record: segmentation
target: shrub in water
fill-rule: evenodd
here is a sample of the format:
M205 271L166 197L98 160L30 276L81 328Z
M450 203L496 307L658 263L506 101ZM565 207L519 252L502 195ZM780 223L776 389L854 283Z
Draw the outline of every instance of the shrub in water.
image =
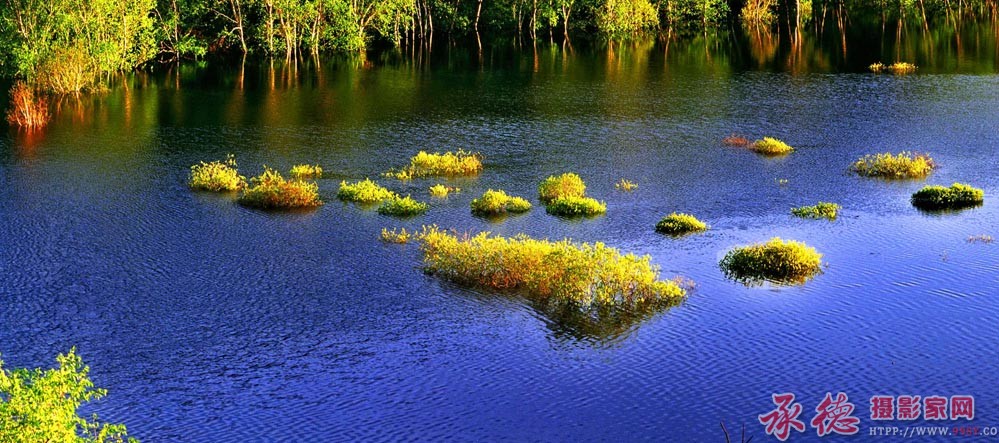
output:
M191 167L188 184L191 189L216 192L233 191L243 189L246 185L246 178L238 174L236 159L230 153L224 162L217 161L213 161L209 163L201 162Z
M581 177L574 173L565 173L558 176L550 176L543 181L539 186L538 190L539 194L539 199L546 204L559 198L570 197L584 197L586 187Z
M377 210L378 214L403 217L419 215L425 212L429 209L429 205L425 203L414 200L410 196L402 197L396 195L385 200Z
M57 356L58 368L45 370L39 369L5 369L0 360L0 442L72 442L87 443L136 441L127 436L125 425L100 423L95 413L90 420L76 414L82 403L100 399L106 395L106 390L95 388L89 377L89 369L76 354L74 347L68 354Z
M525 212L531 209L531 204L526 200L520 197L509 196L503 190L495 190L489 189L480 198L474 199L471 203L471 210L473 214L480 215L496 215L506 213L518 213Z
M415 178L438 176L468 176L478 174L483 168L481 155L460 150L456 152L436 153L429 153L422 151L410 159L410 164L398 171L390 171L385 175L405 180Z
M568 217L577 216L588 216L602 214L606 212L606 203L587 197L561 197L552 201L546 205L546 210L549 214Z
M637 184L629 180L622 178L615 184L615 188L624 191L632 191L638 188Z
M460 188L446 186L442 184L437 184L430 187L429 189L431 196L441 198L446 197L452 192L460 192Z
M381 232L381 240L390 243L405 244L413 237L413 233L408 232L404 227L399 230L394 229L390 231L384 227Z
M286 180L275 170L265 167L265 171L261 175L251 179L251 186L247 188L237 201L241 204L250 207L262 209L283 209L313 207L323 205L318 193L318 184L297 180Z
M875 73L879 73L889 71L895 74L906 74L914 72L917 68L917 66L911 63L905 62L898 62L888 65L879 62L869 65L869 70Z
M655 230L660 233L676 236L694 232L699 232L707 230L707 225L693 216L688 214L674 212L661 219L656 225Z
M813 206L804 206L791 209L792 214L799 217L816 219L821 218L825 218L833 221L838 216L838 210L841 209L840 205L834 203L820 202Z
M801 242L791 241L785 241L775 237L765 243L759 243L735 249L727 253L721 261L720 266L728 277L748 283L765 280L781 283L798 283L806 281L821 270L821 254L814 249Z
M556 242L535 239L522 235L511 238L492 236L487 233L462 238L434 227L424 227L421 237L425 269L430 273L462 284L497 289L519 289L536 299L585 307L598 306L637 306L674 303L685 295L685 291L673 281L659 281L659 268L650 264L650 256L621 255L616 249L600 244L575 244L567 240Z
M395 193L381 186L369 179L354 183L349 183L345 181L341 182L337 195L339 200L363 203L371 203L380 201L395 197Z
M761 140L758 140L754 142L751 148L754 152L770 156L784 155L793 152L794 148L782 141L771 137L765 137Z
M863 176L884 178L891 179L922 178L927 176L936 165L929 155L904 151L894 155L890 153L869 154L859 159L851 165L851 170Z
M734 134L733 134L722 139L722 144L726 146L737 147L745 147L749 146L751 142L748 138Z
M302 164L300 165L295 165L291 168L290 173L291 176L297 178L319 178L322 176L323 170L319 165L314 165Z
M37 94L35 90L22 81L18 81L12 87L9 92L10 98L10 105L6 113L7 120L10 124L30 129L40 128L46 125L50 121L49 104L47 99L41 95Z
M913 205L920 208L933 210L940 209L956 209L974 206L982 204L984 195L982 190L965 184L957 183L953 183L949 188L937 185L927 186L924 187L912 195L911 200Z

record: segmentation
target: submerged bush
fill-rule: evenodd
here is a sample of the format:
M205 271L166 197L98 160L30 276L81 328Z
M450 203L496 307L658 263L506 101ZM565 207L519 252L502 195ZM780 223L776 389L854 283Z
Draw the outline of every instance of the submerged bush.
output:
M580 176L574 173L565 173L558 176L550 176L543 181L538 187L539 199L546 204L560 198L569 197L584 197L586 186Z
M430 187L429 191L432 196L440 198L447 197L450 193L454 192L456 193L461 191L461 189L456 187L452 187L441 184L437 184Z
M301 165L295 165L291 168L290 173L291 176L297 178L318 178L322 177L323 169L318 165L299 164Z
M546 205L546 210L549 214L568 217L577 216L588 216L602 214L606 212L606 203L587 197L561 197L552 201Z
M638 188L638 184L626 179L622 178L615 184L615 188L624 191L632 191Z
M404 228L402 228L399 230L394 229L390 231L383 227L380 237L382 241L390 243L404 244L408 242L414 236Z
M859 159L851 165L851 170L863 176L893 179L916 178L922 178L927 176L936 165L928 154L916 153L904 151L894 155L890 153L869 154Z
M784 155L793 152L795 149L779 139L769 137L765 137L761 140L757 140L752 144L751 149L755 152L765 155L771 156Z
M825 218L833 221L838 216L838 211L842 207L836 203L820 202L818 204L811 206L804 206L791 209L792 214L799 217L816 219L821 218Z
M468 176L478 174L483 168L481 155L460 150L456 152L436 153L429 153L422 151L410 159L410 164L398 171L390 171L385 175L405 180L416 178L436 176Z
M241 204L250 207L262 209L283 209L313 207L323 205L318 193L318 184L299 180L286 180L275 170L265 167L265 171L261 175L251 179L251 186L247 188L237 201Z
M937 185L927 186L924 187L912 195L911 200L913 205L920 208L933 210L938 209L959 209L978 205L982 204L984 196L983 190L971 186L966 184L954 183L949 188Z
M650 264L650 256L621 255L616 249L600 244L575 244L567 240L556 242L533 239L524 235L508 238L481 233L471 237L460 237L433 227L425 227L421 235L425 269L430 273L462 284L495 289L517 289L536 299L585 307L598 306L637 306L674 303L685 295L685 291L673 281L659 281L659 268Z
M135 441L127 436L125 425L100 423L95 413L90 420L78 415L77 411L83 403L101 399L107 394L106 390L95 388L89 377L89 369L76 354L74 347L68 354L56 356L59 367L54 369L5 369L0 360L0 442L58 442L103 443Z
M429 205L425 203L414 200L410 196L402 197L394 194L391 198L384 200L377 210L378 214L405 217L419 215L425 212L429 209Z
M751 245L737 248L727 253L721 261L720 266L728 277L748 283L766 280L781 283L802 283L821 271L821 254L814 249L801 242L787 241L775 237L765 243L758 243Z
M655 230L660 233L677 236L689 233L705 231L709 227L704 223L692 215L674 212L661 219L656 225Z
M6 115L7 120L10 124L30 129L40 128L45 126L51 119L48 100L22 81L18 81L11 88L9 92L10 98L10 103Z
M751 143L749 139L743 136L733 134L723 138L721 143L726 146L737 147L748 147Z
M339 200L363 203L372 203L396 197L395 193L381 186L369 179L366 179L355 183L349 183L345 181L341 182L337 195Z
M471 210L473 214L480 215L496 215L506 213L518 213L525 212L531 209L532 205L526 200L520 197L510 196L501 190L496 190L488 189L480 198L474 199L471 203Z
M889 65L886 65L880 62L872 64L867 68L874 73L879 73L888 71L894 74L908 74L916 71L917 67L915 64L904 62L896 62Z
M967 240L968 243L977 243L990 244L994 242L994 238L992 236L984 234L969 236Z
M230 153L224 162L217 161L213 161L209 163L201 162L191 167L188 184L191 189L216 192L235 191L242 189L246 186L246 178L238 174L236 159Z

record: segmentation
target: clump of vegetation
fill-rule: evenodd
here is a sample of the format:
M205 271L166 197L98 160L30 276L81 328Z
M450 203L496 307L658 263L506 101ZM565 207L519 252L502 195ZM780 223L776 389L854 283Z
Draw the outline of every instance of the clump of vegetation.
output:
M994 242L994 238L989 235L982 234L980 235L972 236L968 237L967 242L970 243L977 243L990 244Z
M37 94L35 90L22 81L17 81L10 90L10 105L7 111L6 118L10 124L29 129L34 129L44 127L51 119L48 100L43 96Z
M879 62L869 65L869 70L875 73L888 72L899 75L912 73L916 71L917 67L915 64L904 62L896 62L888 65Z
M623 255L616 250L601 243L589 244L575 244L568 240L556 242L533 239L524 235L508 238L483 233L473 236L460 237L433 227L425 227L421 235L425 269L430 273L462 284L495 289L521 290L531 297L548 302L565 303L583 307L606 306L640 306L673 303L685 296L685 290L674 282L658 280L659 268L650 264L650 256Z
M772 156L785 155L794 151L794 148L779 139L769 137L765 137L761 140L757 140L752 144L751 149L755 152L765 155Z
M532 206L527 200L520 197L510 196L501 190L496 190L488 189L480 198L474 199L471 203L471 213L478 215L496 215L506 213L521 213L530 210Z
M217 192L236 191L245 188L246 184L246 179L238 173L238 167L234 156L230 153L224 162L220 161L213 161L209 163L201 162L191 167L188 184L191 189Z
M778 178L774 181L780 186L786 186L789 182L789 180L787 179L782 178Z
M100 423L95 413L90 420L77 415L77 411L83 403L101 399L107 394L107 390L95 388L89 377L89 367L85 366L73 347L68 354L56 356L59 367L54 369L20 369L6 370L0 360L0 442L72 442L91 443L136 442L127 436L125 425Z
M926 177L935 167L933 159L927 154L904 151L897 154L886 153L870 154L859 159L851 165L851 170L863 176L893 179L920 178Z
M707 225L692 215L674 212L661 219L656 225L655 230L660 233L676 236L696 232L701 232L708 229Z
M841 207L840 205L834 203L824 202L819 202L818 204L811 206L804 206L791 209L792 214L799 217L812 219L825 218L831 220L835 220Z
M319 178L323 175L323 170L321 166L317 165L299 164L301 165L295 165L291 168L290 173L291 176L299 179L310 178Z
M354 183L349 183L345 181L341 182L337 195L339 200L363 203L372 203L396 197L395 193L381 186L369 179Z
M750 145L750 140L743 136L733 134L723 138L721 143L726 146L737 147L746 147Z
M422 151L410 159L410 164L398 171L390 171L385 175L404 180L435 176L468 176L478 174L483 168L481 155L460 150L456 152L436 153L429 153Z
M966 184L954 183L949 187L945 187L937 185L925 186L912 195L911 201L914 206L924 209L934 210L941 209L959 209L978 205L982 204L984 196L983 190L971 186Z
M323 204L319 196L317 183L295 180L286 180L278 171L265 167L265 171L261 175L251 179L251 186L246 189L237 201L244 206L262 209L283 209L316 207Z
M425 203L417 201L409 196L401 197L394 194L391 198L384 200L377 210L378 214L402 217L414 216L422 214L429 209L429 205Z
M547 204L559 198L574 197L583 197L585 194L586 185L579 175L572 173L565 173L558 176L549 176L538 186L539 198L543 203Z
M615 184L615 188L624 191L632 191L638 188L637 184L631 181L624 178L622 178Z
M442 198L447 197L450 193L455 192L460 192L460 188L446 186L442 184L437 184L430 187L429 190L430 194L435 197Z
M389 243L404 244L414 237L413 233L409 232L405 228L389 230L383 227L380 237L382 241Z
M579 216L590 216L606 213L606 203L587 197L561 197L549 202L546 206L546 210L549 214L568 217Z
M814 249L801 242L783 240L776 237L765 243L759 243L735 249L727 253L721 261L720 266L728 277L748 283L764 280L780 283L802 283L821 271L821 254Z

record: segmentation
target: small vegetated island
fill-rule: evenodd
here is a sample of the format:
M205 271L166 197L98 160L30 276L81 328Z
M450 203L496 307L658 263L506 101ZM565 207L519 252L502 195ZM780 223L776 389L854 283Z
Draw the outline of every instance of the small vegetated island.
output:
M815 205L807 206L803 206L791 209L791 213L795 216L802 218L813 219L819 219L824 218L830 220L835 220L841 207L841 206L835 203L825 202L819 202Z
M237 201L244 206L261 209L286 209L318 207L323 204L318 192L318 187L317 183L296 179L286 180L278 171L265 167L264 173L251 179L250 184L244 191Z
M290 171L291 176L298 179L315 178L321 178L323 173L322 167L318 165L300 164L292 167Z
M191 167L188 183L189 187L194 190L214 192L233 192L245 188L246 184L246 178L238 174L238 170L237 163L233 155L229 154L225 161L213 161L208 163L202 162Z
M918 208L926 210L937 210L960 209L977 206L982 204L984 200L984 193L982 189L975 188L969 185L960 183L955 183L948 187L933 185L926 186L914 193L911 198L911 203Z
M692 233L702 232L708 229L708 225L689 214L673 212L660 220L655 227L656 232L672 236L677 237Z
M719 264L726 276L748 285L757 284L767 281L779 284L798 284L806 282L821 271L821 253L801 242L781 239L775 236L769 241L736 248L726 254Z
M472 176L479 174L483 170L482 156L478 153L473 153L460 150L456 152L432 153L421 151L411 158L409 164L398 170L391 170L384 175L402 180L408 180L416 178Z
M403 197L369 179L352 183L342 181L336 197L343 201L365 204L381 203L377 210L378 214L402 217L408 217L423 214L429 209L429 204L413 199L410 195Z
M850 168L854 172L862 176L889 179L909 179L926 178L935 167L935 161L927 154L904 151L894 154L889 152L865 155L853 163Z
M565 173L558 176L550 176L540 183L538 188L539 198L546 206L546 210L549 214L566 217L599 215L606 212L606 203L585 196L586 185L579 175L572 173Z
M473 200L470 204L472 214L483 216L494 216L509 213L522 213L531 209L532 205L526 199L519 197L507 195L503 190L495 190L489 189L480 197Z
M780 156L789 154L793 152L794 148L782 141L778 139L770 137L764 137L763 139L755 141L750 147L751 150L757 153L767 156Z

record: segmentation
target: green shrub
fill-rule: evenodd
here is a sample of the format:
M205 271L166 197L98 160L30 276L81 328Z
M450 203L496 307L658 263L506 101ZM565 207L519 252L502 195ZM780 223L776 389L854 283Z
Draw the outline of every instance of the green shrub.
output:
M755 152L770 156L775 156L788 154L794 151L794 149L783 141L769 137L765 137L761 140L757 140L752 144L751 149Z
M496 289L515 289L524 291L530 297L548 302L565 303L586 307L597 306L639 306L664 303L674 303L685 295L685 291L673 281L659 281L659 268L650 264L650 256L621 255L616 249L600 244L575 244L567 240L556 242L533 239L524 235L508 238L481 233L471 237L460 237L433 227L425 227L420 236L425 268L430 273L452 281L468 285Z
M299 164L301 165L295 165L291 168L290 173L291 176L299 179L308 178L320 178L324 170L318 165Z
M90 420L77 415L77 411L83 403L100 399L106 395L106 390L95 388L89 377L89 369L76 354L74 347L68 354L57 356L58 368L45 370L39 369L5 369L0 360L0 442L54 442L103 443L137 441L128 437L125 425L100 423L95 413Z
M201 162L191 167L188 185L191 189L215 192L236 191L242 189L246 186L246 178L238 174L236 161L233 155L229 154L224 162L218 161L213 161L209 163Z
M318 193L318 184L297 180L286 180L275 170L265 167L265 171L259 176L251 179L251 186L245 190L238 200L240 204L250 207L262 209L283 209L315 207L323 204Z
M624 191L632 191L638 188L638 184L626 179L622 178L615 184L615 188Z
M904 151L894 155L890 153L869 154L859 159L851 166L851 170L863 176L893 179L918 178L926 177L935 167L935 163L929 155Z
M405 244L414 236L404 228L398 230L394 229L390 231L383 227L380 237L382 241L389 243Z
M526 200L520 197L509 196L503 190L496 190L488 189L480 198L474 199L471 203L471 210L473 214L480 215L494 215L506 213L516 213L525 212L531 209L532 205Z
M911 201L914 206L924 209L936 210L937 209L959 209L978 205L982 204L984 196L983 190L965 184L957 183L953 183L949 188L937 185L927 186L924 187L912 195Z
M393 198L396 194L381 186L369 179L354 183L349 183L345 181L341 182L337 195L339 200L363 203L371 203Z
M437 184L430 187L429 189L431 196L442 198L447 197L450 193L455 192L460 192L460 188L446 186L442 184Z
M825 218L831 220L835 220L838 214L838 210L842 207L839 205L834 203L824 202L819 202L818 204L811 206L804 206L791 209L792 214L799 217L816 219L821 218Z
M419 215L424 213L429 209L429 205L425 203L414 200L410 196L402 197L396 195L391 198L384 200L377 210L378 214L403 217Z
M727 253L721 261L720 266L728 277L748 283L765 280L781 283L798 283L806 281L821 270L821 259L822 255L813 248L803 243L794 241L784 241L776 237L765 243L759 243L735 249Z
M656 225L655 230L660 233L677 236L689 233L704 231L708 229L707 225L692 215L674 212L661 219Z
M901 75L904 74L908 74L916 71L917 66L911 63L905 62L896 62L889 65L886 65L880 62L869 65L869 70L875 73L880 73L885 71L889 71L895 74Z
M588 216L602 214L606 212L606 203L587 197L561 197L552 201L546 205L546 210L549 214L568 217L577 216Z
M558 176L550 176L543 181L539 186L538 190L539 194L539 199L546 204L560 198L571 197L584 197L586 187L581 177L574 173L565 173Z
M435 176L469 176L478 174L483 168L481 155L460 150L456 152L436 153L429 153L422 151L410 159L410 164L398 171L390 171L385 175L404 180Z

